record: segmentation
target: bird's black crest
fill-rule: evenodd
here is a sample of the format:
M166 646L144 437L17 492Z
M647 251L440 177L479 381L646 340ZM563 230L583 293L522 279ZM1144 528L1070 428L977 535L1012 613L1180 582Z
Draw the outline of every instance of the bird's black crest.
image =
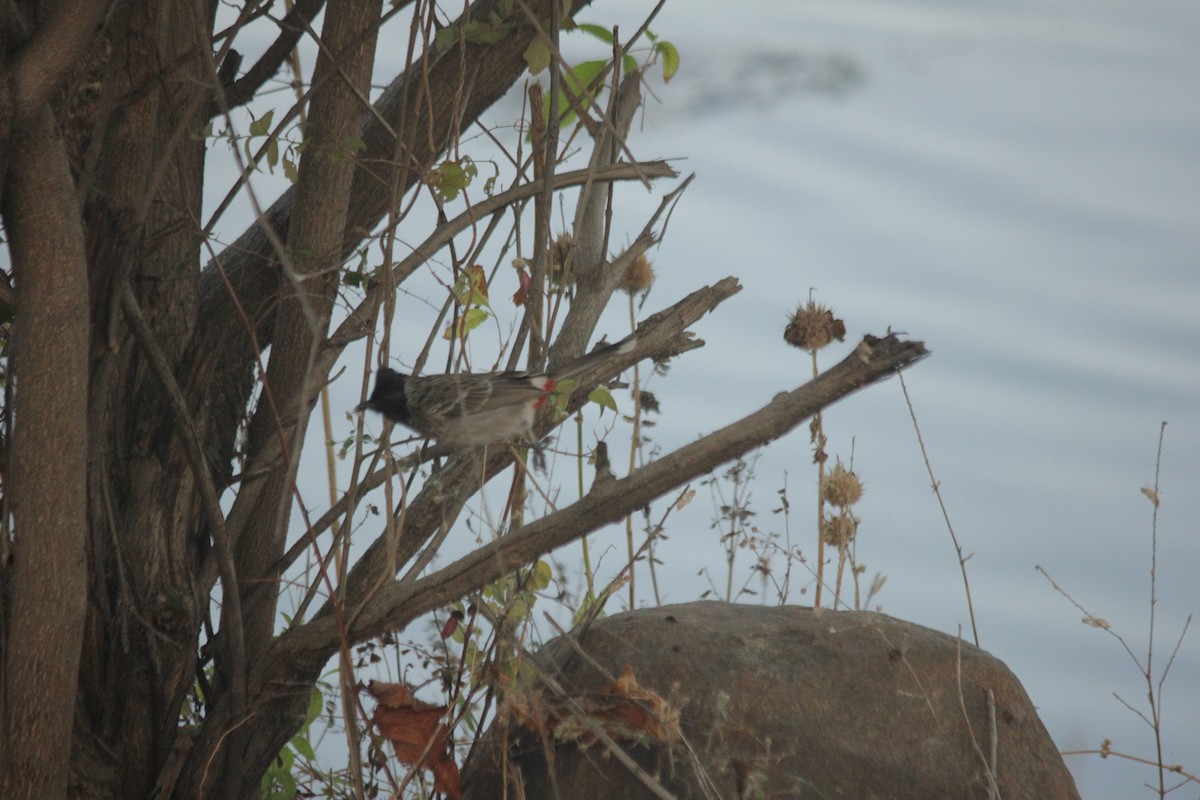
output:
M377 371L375 387L369 399L360 405L358 410L371 409L396 422L406 423L409 418L409 412L405 387L407 376L385 367Z

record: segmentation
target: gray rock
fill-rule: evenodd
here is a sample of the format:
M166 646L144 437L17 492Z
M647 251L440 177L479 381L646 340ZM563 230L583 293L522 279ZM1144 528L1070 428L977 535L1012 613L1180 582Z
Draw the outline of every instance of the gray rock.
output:
M766 607L700 602L622 613L596 622L572 643L560 637L548 643L536 656L542 670L573 699L569 701L544 686L533 703L548 720L622 702L607 692L627 664L638 684L659 694L680 712L677 737L668 742L613 723L578 719L538 735L514 722L493 727L464 770L465 797L474 800L505 797L590 799L658 797L699 798L1007 798L1079 798L1074 782L1020 683L1002 662L980 649L941 633L877 613L825 611L818 617L807 607ZM604 729L645 773L640 778L587 729ZM988 765L993 757L997 794L992 790ZM656 794L646 784L651 777L667 792Z

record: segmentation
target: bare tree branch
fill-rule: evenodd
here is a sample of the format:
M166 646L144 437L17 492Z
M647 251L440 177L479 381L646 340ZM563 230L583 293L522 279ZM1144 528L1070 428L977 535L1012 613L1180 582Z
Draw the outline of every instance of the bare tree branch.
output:
M411 254L393 267L390 281L376 280L369 285L367 297L341 324L331 336L321 355L322 366L326 371L332 367L346 345L363 337L369 332L378 304L382 302L387 288L401 283L464 230L491 215L503 212L515 203L534 197L547 187L543 179L518 186L478 202L456 217L439 226L426 240L415 247ZM596 171L588 169L571 171L554 175L552 186L555 191L588 183L603 185L619 180L634 180L646 176L652 178L675 177L679 174L666 162L659 160L634 164L620 162Z
M683 329L689 317L683 310L690 305L701 306L696 299L703 298L703 314L729 296L722 292L724 281L715 287L703 288L669 310L656 315L654 319L662 318L663 331L675 331L672 337L641 337L637 348L629 354L629 361L649 358L657 362L662 362L703 346L704 341L693 338ZM297 541L290 547L277 567L280 571L287 570L312 544L312 537L321 535L349 512L351 496L362 497L396 474L404 472L422 462L451 455L451 448L434 446L395 463L395 468L381 467L364 476L358 484L356 493L346 492L312 524L307 536ZM567 408L568 415L584 404L580 401L569 404ZM501 468L507 465L508 459L501 457ZM487 473L490 477L497 470L489 467Z
M618 480L601 483L579 501L480 548L443 569L412 582L389 582L370 600L346 635L356 642L403 627L422 614L454 600L649 503L656 498L726 462L782 436L825 407L916 362L929 354L922 342L904 341L891 334L881 339L869 335L843 361L797 389L779 394L759 411L702 438ZM267 654L264 674L278 680L288 673L289 665L323 663L337 649L341 634L327 615L285 633Z
M33 118L51 98L52 94L72 68L78 63L81 53L95 35L97 25L108 4L105 0L86 0L72 3L51 3L46 6L46 17L40 20L32 36L18 52L11 66L14 116L17 121Z
M324 5L324 0L298 0L279 22L280 34L267 48L257 61L237 80L224 90L226 108L231 109L252 101L264 84L274 76L295 48L300 39ZM217 114L220 110L215 104L209 114Z
M444 151L455 132L472 123L510 88L527 67L522 54L535 33L517 10L507 18L500 14L501 0L479 0L453 26L463 31L470 20L498 20L509 28L504 39L494 44L476 44L461 38L435 58L431 53L392 82L380 97L361 137L366 146L357 163L342 251L344 257L374 228L387 212L391 182L399 181L399 195L407 191ZM280 276L267 228L286 234L296 197L290 189L248 230L203 272L200 289L202 313L195 339L192 381L228 387L207 409L217 423L203 429L226 432L242 413L252 385L255 353L271 343ZM388 127L403 131L405 163L393 162L396 143ZM256 328L251 332L226 324L239 316L238 305ZM547 14L550 0L535 0L528 4L536 14ZM589 4L590 0L572 0L570 14ZM214 448L220 453L233 452L231 439ZM457 87L472 80L470 94L462 98Z
M511 462L510 454L492 455L482 471L477 458L463 457L450 462L445 469L427 481L430 488L422 491L405 509L404 524L394 555L388 553L388 543L379 538L367 548L351 572L345 594L346 602L353 606L362 602L367 592L394 565L403 566L441 526L452 524L464 503L478 490L481 473L488 480ZM641 358L662 356L669 348L678 346L678 337L692 324L741 289L735 278L727 278L715 284L696 291L673 306L652 316L639 326L634 350L607 365L613 376ZM595 384L603 375L581 375L580 388ZM334 609L327 603L317 616L329 615ZM544 422L537 432L544 435L549 429Z
M316 85L299 166L295 206L287 237L288 253L296 271L286 271L272 338L272 352L264 380L263 397L250 422L247 435L248 462L252 470L279 461L265 478L254 482L239 493L230 512L230 529L243 596L258 586L278 584L272 568L283 552L304 435L313 405L309 400L314 358L327 336L333 304L340 281L341 244L349 213L350 191L355 167L344 144L358 133L365 94L369 89L381 6L378 0L342 0L326 10L313 81ZM253 660L271 639L276 619L277 591L257 593L258 603L243 603L246 657ZM223 795L239 794L247 777L236 769L224 770L213 789ZM256 733L248 729L237 731L221 749L223 754L240 750ZM240 668L238 653L221 648L218 653L231 669ZM239 715L242 709L235 696L231 711Z
M573 261L578 283L576 298L551 348L550 365L565 363L580 354L622 275L622 270L609 262L605 251L608 239L606 209L610 209L611 187L593 180L588 182L580 192L573 225L574 236ZM588 169L594 174L616 161L620 143L627 134L635 113L641 102L640 75L635 73L625 77L611 104L616 118L602 128L597 136ZM657 241L651 230L666 206L661 206L640 237L636 247L646 249Z

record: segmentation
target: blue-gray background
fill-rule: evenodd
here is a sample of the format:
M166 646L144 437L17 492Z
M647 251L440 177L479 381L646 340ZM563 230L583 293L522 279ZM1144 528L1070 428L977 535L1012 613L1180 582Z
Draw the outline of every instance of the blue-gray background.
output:
M685 66L646 120L644 153L684 154L699 177L675 214L660 258L660 298L726 274L739 275L747 289L699 327L708 351L679 365L659 385L673 430L703 432L761 404L805 369L804 359L778 338L787 304L804 299L810 286L846 320L851 340L892 327L925 341L934 354L906 376L951 519L966 550L981 643L1018 673L1061 750L1096 749L1106 737L1122 752L1154 759L1152 732L1112 695L1145 710L1146 685L1118 642L1093 627L1034 570L1040 564L1088 610L1108 620L1144 661L1148 628L1152 506L1138 489L1152 482L1159 423L1167 420L1161 479L1155 671L1166 663L1187 615L1200 608L1200 51L1200 5L1168 1L969 2L828 0L815 2L669 3L655 29L679 44ZM899 385L895 380L843 402L826 417L834 451L847 455L851 435L868 490L860 509L859 558L889 576L879 602L886 613L951 632L970 629L955 554L933 498ZM1185 638L1164 688L1164 760L1200 770L1200 630ZM1068 761L1085 799L1148 796L1153 771L1091 756L1070 756ZM758 460L760 507L768 510L786 469L793 497L808 478L806 432L798 431ZM667 564L692 590L703 551L680 547Z
M646 308L651 312L703 284L736 274L746 289L696 327L708 344L650 383L664 404L655 443L669 449L734 420L804 380L808 359L780 339L786 313L814 291L848 323L848 343L822 355L832 365L864 334L898 330L926 342L934 355L907 373L909 388L952 521L966 552L981 644L1017 672L1062 751L1095 749L1108 737L1117 751L1154 759L1152 731L1112 695L1145 710L1146 683L1116 640L1092 626L1034 570L1040 564L1089 611L1107 620L1144 661L1149 619L1152 505L1138 490L1153 481L1160 421L1168 421L1162 463L1154 675L1166 664L1188 614L1200 608L1200 44L1200 4L1170 0L1039 0L1035 2L673 0L651 27L682 53L682 70L667 87L658 82L629 144L638 158L682 157L681 170L699 175L673 214L663 246L652 254L659 277ZM854 461L867 483L857 557L889 580L874 604L889 614L952 633L970 628L957 559L933 495L899 383L893 379L837 405L825 417L831 453ZM723 584L724 565L707 488L670 523L659 575L666 602L691 601L709 588L705 567ZM812 556L812 469L806 431L797 431L759 455L752 499L763 532L782 531L775 492L788 481L792 540ZM1200 631L1193 631L1180 647L1163 694L1164 760L1200 771ZM1150 768L1093 756L1068 756L1083 796L1094 800L1149 796ZM392 356L411 365L443 296L433 282L406 287ZM633 185L618 190L615 242L633 237L668 185L651 194ZM579 19L632 32L653 3L598 0ZM327 498L319 426L313 425L301 484L311 509ZM382 38L378 82L390 80L402 63L407 29L401 22ZM593 550L607 576L623 561L624 533L615 529L593 538ZM360 366L335 385L334 406L343 412L358 402ZM488 113L489 123L510 126L520 113L519 92ZM598 57L604 50L577 33L563 43L570 58ZM231 237L250 219L245 204L220 229ZM486 159L488 142L474 131L463 151ZM628 324L619 307L605 321L610 340ZM752 558L743 552L735 566L740 586L751 574ZM474 538L464 530L453 536L447 552L469 548ZM472 507L472 513L498 515L503 497ZM424 234L418 216L401 233L412 244ZM578 576L578 546L557 556ZM263 175L254 183L269 203L272 183ZM335 437L346 436L351 424L338 414Z

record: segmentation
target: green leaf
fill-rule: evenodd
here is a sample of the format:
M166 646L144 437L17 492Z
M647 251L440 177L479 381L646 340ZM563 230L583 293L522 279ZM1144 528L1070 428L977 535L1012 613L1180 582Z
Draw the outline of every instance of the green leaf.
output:
M267 153L267 162L273 173L273 168L278 164L279 158L279 153L278 138L272 138L268 140Z
M577 26L578 30L583 31L609 45L613 44L613 36L610 30L599 25L588 23L582 23Z
M571 72L564 71L564 78L567 84L575 94L582 95L585 107L596 97L602 87L600 84L590 91L586 89L608 65L608 60L594 60L579 63L573 66ZM576 118L575 112L571 108L565 91L558 96L557 111L561 125L566 126L571 124ZM545 116L548 121L551 97L547 92L545 101L547 110Z
M293 160L285 156L282 161L283 171L285 178L293 184L297 182L298 178L298 170L297 166Z
M595 403L603 408L611 409L614 413L618 413L618 409L614 399L609 391L606 387L601 386L594 389L589 393L588 398L589 402Z
M458 41L459 35L459 29L455 26L449 25L439 29L434 37L434 49L439 54L443 53L451 47Z
M655 50L661 55L663 62L663 76L665 82L669 82L679 69L680 63L680 56L676 47L671 43L667 41L662 41L655 44Z
M508 34L508 28L497 20L490 21L470 21L463 27L462 37L467 43L484 45L494 44L502 40Z
M536 36L530 42L523 55L528 67L530 74L535 75L539 74L548 68L551 62L551 55L549 45L542 36Z
M561 414L565 413L567 403L571 395L578 386L578 381L573 379L564 379L557 382L554 387L552 395L549 398L554 408Z
M361 269L355 270L347 270L343 272L342 277L343 284L354 288L359 288L364 284L367 277Z
M315 751L303 732L293 737L291 741L291 745L294 750L306 759L310 761L316 761L316 756Z
M350 160L354 158L357 153L365 151L366 147L365 143L359 136L354 135L341 142L331 155L332 159L336 161L341 160Z
M314 688L310 695L309 703L306 712L304 728L307 728L321 713L323 709L324 698L320 690Z
M574 616L573 625L578 625L584 622L594 613L596 618L599 619L606 616L603 610L603 605L596 596L589 592L583 599ZM598 605L601 607L598 611L593 611Z
M268 111L260 118L252 122L249 128L249 132L250 136L263 136L268 134L270 130L273 117L274 109Z
M508 607L508 619L518 621L528 620L532 615L533 606L536 602L536 596L531 593L525 592L513 598Z
M463 189L469 186L478 173L478 168L469 157L464 157L458 161L446 161L426 173L423 180L445 203L455 200Z
M576 93L583 93L604 70L608 65L608 61L603 59L581 62L573 66L571 72L564 73L564 78ZM589 95L593 98L598 92L600 87L596 86Z
M277 777L282 778L288 777L295 762L295 755L293 750L289 747L285 746L279 753L276 766L278 770Z
M629 74L637 71L639 67L635 58L627 53L623 56L622 63L622 69L624 74Z

